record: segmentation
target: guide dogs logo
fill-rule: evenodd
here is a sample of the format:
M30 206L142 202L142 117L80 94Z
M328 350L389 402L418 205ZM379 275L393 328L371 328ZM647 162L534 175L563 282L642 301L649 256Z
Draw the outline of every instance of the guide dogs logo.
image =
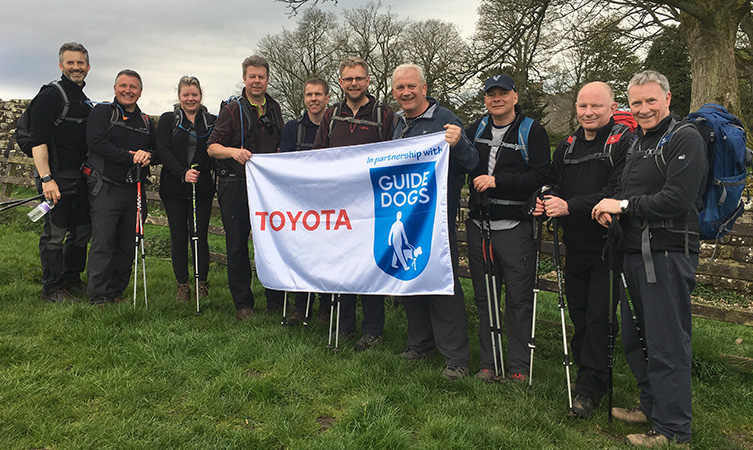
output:
M419 276L426 267L429 260L435 219L437 190L435 162L413 164L374 168L370 169L370 176L374 194L375 220L374 241L373 245L375 262L382 271L400 280L411 280Z

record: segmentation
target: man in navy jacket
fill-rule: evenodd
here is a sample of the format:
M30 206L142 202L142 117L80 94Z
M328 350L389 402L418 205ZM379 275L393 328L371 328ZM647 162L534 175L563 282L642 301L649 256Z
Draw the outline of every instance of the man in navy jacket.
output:
M396 68L393 77L393 96L403 109L398 114L393 139L409 137L445 130L445 139L450 145L450 164L448 178L448 223L454 278L454 295L437 295L404 297L403 302L408 320L407 349L400 355L409 360L421 359L431 354L436 346L445 358L445 367L441 375L452 382L469 374L469 344L464 297L458 276L458 252L455 219L459 205L459 199L465 173L476 167L478 160L477 152L463 133L462 124L455 114L438 104L436 100L426 97L427 85L421 68L415 65L405 64Z

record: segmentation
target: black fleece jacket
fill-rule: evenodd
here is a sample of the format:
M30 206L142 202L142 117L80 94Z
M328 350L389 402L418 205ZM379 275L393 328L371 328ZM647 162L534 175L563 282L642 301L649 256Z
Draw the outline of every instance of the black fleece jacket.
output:
M702 198L707 170L706 148L703 139L695 126L677 124L670 140L662 148L663 164L655 157L643 157L639 152L655 148L673 120L680 121L678 116L671 114L655 128L647 131L637 130L637 143L627 158L618 188L614 194L614 199L627 199L629 203L627 212L620 220L624 234L623 248L626 253L639 253L641 249L641 231L646 221L653 223L672 221L672 229L651 226L650 250L685 252L686 223L689 230L689 252L699 253L698 220L695 211L703 208Z
M129 151L143 150L152 153L156 143L156 131L153 121L136 106L135 112L128 112L115 100L110 104L105 103L96 105L89 114L86 133L89 152L87 156L87 163L95 169L108 180L117 184L125 183L128 172L134 165L133 156ZM111 126L110 122L113 113L113 109L117 109L119 116L118 124ZM146 179L149 173L148 167L141 170L142 179Z
M31 135L32 145L36 146L47 143L49 148L50 142L54 141L58 160L53 162L54 156L49 159L53 177L78 178L82 176L80 168L85 159L87 150L86 133L86 121L79 123L71 121L63 121L55 127L54 123L60 116L63 109L63 99L57 88L53 86L48 86L43 88L35 98L31 118ZM92 109L85 101L89 100L83 92L83 87L76 84L61 74L60 85L66 93L69 103L69 109L66 115L70 118L87 118Z
M569 214L559 219L563 229L563 240L568 249L592 253L601 253L605 242L606 229L591 218L591 210L601 199L611 197L617 187L620 175L625 165L625 156L634 138L634 134L626 130L620 135L611 138L618 141L611 144L610 159L591 159L575 164L565 164L565 153L570 146L568 140L573 138L572 151L567 154L567 161L573 161L604 152L606 144L615 121L610 119L609 123L598 130L595 139L590 141L586 140L584 131L580 126L572 136L561 141L554 152L551 168L546 183L554 186L553 194L567 201Z
M526 165L520 151L505 147L500 147L497 154L497 159L493 172L496 188L487 190L490 199L498 199L524 202L543 185L550 163L550 147L547 132L539 122L534 121L528 137L528 164ZM478 176L488 174L488 164L490 153L490 145L480 142L475 144L479 157L479 164L469 175L470 203L470 216L475 219L480 219L480 196L473 186L473 180ZM524 206L489 204L491 220L507 219L514 220L532 220L524 210ZM524 115L519 105L515 106L516 117L505 135L504 142L518 145L518 130ZM481 119L478 119L465 130L469 141L473 141ZM486 128L481 135L480 139L492 140L492 119L490 118Z
M210 159L207 153L208 128L211 129L216 117L202 110L197 114L192 124L185 114L179 115L182 119L181 127L175 129L175 111L166 112L161 115L157 128L156 152L162 164L159 192L161 198L184 199L190 199L192 194L192 184L185 182L185 174L190 168L193 163L197 164L200 175L196 185L197 197L211 197L214 193L214 185L212 177ZM188 161L189 132L196 136L196 150L192 161Z

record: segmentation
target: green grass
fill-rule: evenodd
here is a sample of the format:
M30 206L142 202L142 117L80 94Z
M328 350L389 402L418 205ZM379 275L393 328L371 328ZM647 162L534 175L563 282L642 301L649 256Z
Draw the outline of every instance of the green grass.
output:
M533 391L514 384L482 384L471 377L452 384L440 378L441 358L409 363L396 356L404 348L406 320L401 308L388 307L384 346L362 353L352 352L353 339L347 339L338 355L326 349L326 326L313 323L308 330L280 327L280 316L264 313L263 289L256 283L257 316L241 324L234 319L224 266L212 264L210 272L211 294L197 317L191 305L176 304L166 228L147 226L149 307L120 304L100 309L84 304L46 304L40 300L37 240L40 227L25 220L26 208L0 217L0 449L153 449L157 448L216 449L448 449L626 448L624 434L645 431L643 427L607 423L605 401L591 421L566 420L567 401L555 294L541 293ZM753 449L753 379L751 368L719 355L753 356L753 329L694 318L693 448L724 449ZM615 363L615 405L632 406L638 401L634 382L619 351ZM478 367L477 321L468 280L464 280L472 348L472 369ZM219 252L225 247L219 236L210 243Z

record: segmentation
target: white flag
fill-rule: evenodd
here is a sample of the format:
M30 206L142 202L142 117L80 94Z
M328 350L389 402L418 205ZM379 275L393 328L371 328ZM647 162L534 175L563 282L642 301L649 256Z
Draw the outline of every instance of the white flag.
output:
M400 295L453 294L454 289L447 220L447 184L449 157L449 146L442 132L418 137L363 145L288 153L256 154L246 163L248 196L253 235L255 261L260 282L267 288L290 291Z

